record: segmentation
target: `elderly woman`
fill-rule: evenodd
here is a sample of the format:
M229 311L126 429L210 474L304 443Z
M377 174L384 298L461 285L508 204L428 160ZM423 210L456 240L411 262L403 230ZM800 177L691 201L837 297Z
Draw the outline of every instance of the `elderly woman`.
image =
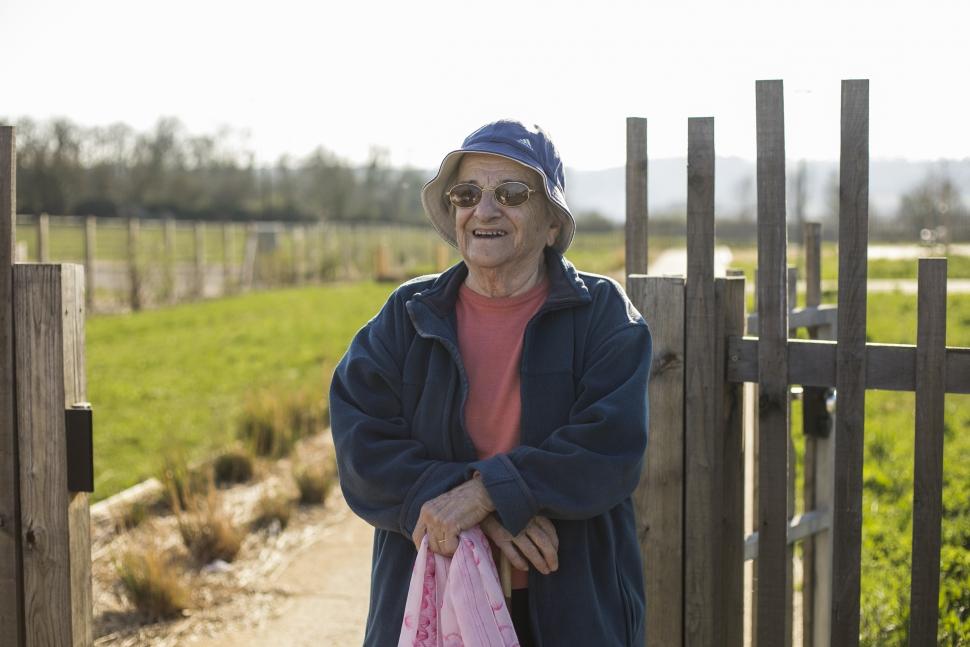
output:
M417 278L397 288L379 313L356 336L335 372L329 400L342 489L352 510L375 527L370 606L364 645L397 645L416 549L427 534L430 550L449 557L457 549L459 532L477 524L515 568L510 611L522 646L643 645L644 600L639 547L630 495L637 484L647 440L647 384L652 342L646 324L614 280L577 271L563 256L572 239L576 225L565 199L563 167L555 147L542 130L511 121L499 121L480 128L444 158L437 176L423 188L422 203L440 235L459 250L463 261L439 275Z

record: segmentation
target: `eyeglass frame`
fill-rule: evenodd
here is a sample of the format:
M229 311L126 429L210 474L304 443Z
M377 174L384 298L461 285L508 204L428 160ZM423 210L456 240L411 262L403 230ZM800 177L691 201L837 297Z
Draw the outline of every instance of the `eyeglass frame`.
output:
M444 194L451 205L457 208L470 208L476 206L481 202L482 196L486 191L490 191L494 194L497 189L502 186L508 184L520 184L526 187L528 192L526 198L520 203L513 205L509 205L502 202L496 198L496 201L503 206L510 207L516 207L521 206L527 203L531 197L538 190L531 188L526 182L515 180L510 180L499 183L493 187L483 187L471 182L463 182L457 183L450 188ZM451 193L455 188L464 185L472 186L480 190L480 195L476 202L470 205L463 207L454 203L451 198Z

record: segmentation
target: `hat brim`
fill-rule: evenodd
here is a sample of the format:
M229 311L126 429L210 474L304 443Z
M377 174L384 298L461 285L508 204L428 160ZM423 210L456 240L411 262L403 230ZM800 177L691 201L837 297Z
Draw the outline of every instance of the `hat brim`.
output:
M494 155L508 159L536 172L542 178L544 192L561 225L559 234L553 246L560 254L564 254L572 242L575 231L575 221L566 203L564 194L549 179L541 169L534 166L518 151L514 147L495 142L487 142L479 145L473 144L466 148L450 152L443 160L436 176L422 188L421 201L426 213L440 236L453 247L457 247L455 220L451 210L452 206L446 195L447 190L453 185L462 157L467 153L480 153Z

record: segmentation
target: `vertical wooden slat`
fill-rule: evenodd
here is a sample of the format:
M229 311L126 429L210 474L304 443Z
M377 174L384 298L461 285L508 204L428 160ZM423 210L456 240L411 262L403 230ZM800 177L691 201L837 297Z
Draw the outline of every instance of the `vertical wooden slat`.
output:
M174 218L170 217L166 217L163 222L164 269L166 299L171 303L176 303L178 296L177 278L178 276L178 261L176 255L177 246L176 235L176 222Z
M0 126L0 592L0 645L18 647L24 643L23 616L22 555L20 537L20 503L18 438L16 425L14 333L13 312L13 268L16 240L16 145L14 127Z
M720 544L722 576L713 578L722 582L719 593L722 623L717 644L726 647L741 647L743 643L743 585L744 493L743 418L743 385L726 382L727 338L733 335L743 335L745 326L744 275L739 278L715 279L716 324L715 375L717 386L715 394L717 408L715 419L720 428L721 496L720 514L721 532Z
M715 408L713 400L715 367L714 228L714 123L712 118L693 118L688 120L687 274L685 313L685 548L685 644L708 645L714 643L720 614L716 587L720 579L711 575L720 572L719 512L713 503L720 496L719 443L715 422Z
M194 282L194 296L202 299L205 295L206 272L205 257L205 225L204 221L194 221L194 251L195 259Z
M793 639L794 629L794 546L789 546L787 551L786 568L786 581L785 600L786 646L791 647ZM794 517L796 504L796 489L797 469L794 442L791 426L791 419L789 415L787 433L787 452L788 458L787 481L787 520L789 521ZM798 268L790 265L787 269L787 301L789 313L797 307ZM789 386L789 403L791 400L791 390Z
M630 278L630 298L650 326L653 337L653 358L649 387L650 412L649 425L649 448L640 482L633 497L643 558L646 601L645 645L683 646L683 556L684 342L684 279L679 277L650 277L636 275Z
M627 138L626 147L627 152L626 171L626 219L625 232L626 250L625 263L626 274L648 274L648 199L647 118L628 117L626 134ZM626 289L630 290L630 285L628 280Z
M26 645L91 645L91 577L90 530L87 494L68 492L64 408L85 397L83 323L83 269L77 265L20 265L14 270L18 384L17 401L23 526Z
M85 216L84 245L85 271L84 273L86 282L85 287L86 309L89 311L93 310L95 286L96 241L97 220L94 215Z
M296 225L293 230L293 250L294 258L295 280L296 284L304 284L306 276L306 230L304 225Z
M815 566L812 573L814 581L812 643L804 643L806 647L827 647L831 644L830 631L832 600L832 573L833 531L829 529L822 531L814 536L814 552ZM815 509L827 511L831 515L834 506L835 460L835 438L837 433L834 429L828 437L815 438Z
M230 294L232 291L232 266L234 255L234 231L232 223L223 223L221 227L222 237L223 277L223 294Z
M838 337L836 386L839 400L835 454L835 495L833 515L833 587L831 637L832 647L856 647L859 643L862 509L862 477L864 433L866 358L866 294L868 225L868 184L869 162L868 129L868 80L842 81L839 210Z
M128 265L129 283L129 300L132 311L138 311L141 307L141 278L138 263L139 231L140 230L138 218L129 216L127 220L128 231L127 240Z
M37 258L38 262L43 263L49 262L49 215L46 213L40 213L37 218L37 242L38 248Z
M923 258L919 260L918 281L918 320L916 362L916 430L914 470L912 566L909 647L935 644L937 639L940 566L944 429L946 314L947 259Z
M816 439L811 426L824 412L825 389L814 387L805 387L803 391L803 435L804 447L803 470L803 511L808 512L816 509ZM802 644L806 647L812 647L814 643L815 551L816 536L805 538L802 547ZM806 284L805 299L806 307L820 306L821 294L820 250L821 246L820 223L808 221L803 228L803 248L806 272ZM818 339L818 328L812 327L807 330L810 338Z
M759 81L756 85L758 230L759 396L759 506L758 600L758 645L779 646L786 644L785 599L788 554L787 537L787 489L786 485L789 414L789 391L787 379L787 339L788 335L786 261L785 166L783 86L781 81Z

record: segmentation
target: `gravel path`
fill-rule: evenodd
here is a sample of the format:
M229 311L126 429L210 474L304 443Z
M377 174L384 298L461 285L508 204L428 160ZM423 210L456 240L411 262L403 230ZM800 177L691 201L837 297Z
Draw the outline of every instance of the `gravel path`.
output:
M328 517L327 528L319 540L289 557L289 563L277 571L273 581L265 584L283 586L291 593L267 621L257 627L193 643L207 647L238 647L242 645L285 645L293 647L361 645L368 604L371 550L373 529L353 514L341 497L333 497L332 517Z

